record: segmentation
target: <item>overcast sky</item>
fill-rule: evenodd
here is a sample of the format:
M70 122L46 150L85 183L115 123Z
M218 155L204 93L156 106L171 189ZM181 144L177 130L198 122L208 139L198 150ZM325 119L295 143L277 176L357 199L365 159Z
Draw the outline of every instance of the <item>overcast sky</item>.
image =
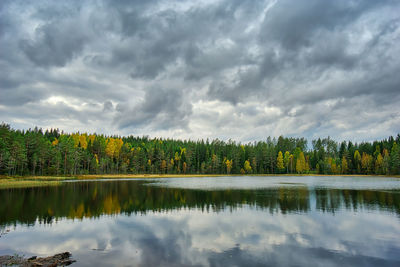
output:
M147 135L154 137L235 139L244 142L264 139L268 136L303 136L309 139L330 136L337 140L369 141L400 133L400 1L298 0L258 1L254 0L198 1L80 1L13 1L0 0L0 119L15 128L51 127L70 132L77 131L127 135Z

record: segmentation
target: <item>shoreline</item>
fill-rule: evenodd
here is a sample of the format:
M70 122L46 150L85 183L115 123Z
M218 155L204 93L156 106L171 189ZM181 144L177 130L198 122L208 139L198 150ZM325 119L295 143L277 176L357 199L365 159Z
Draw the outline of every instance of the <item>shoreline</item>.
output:
M98 175L87 175L65 176L0 176L0 189L26 188L48 186L56 186L61 185L63 181L80 180L91 180L114 179L144 179L148 178L152 179L157 178L190 178L213 177L233 177L250 176L263 177L307 176L330 176L335 177L339 176L344 177L371 177L394 178L400 178L400 175L373 175L351 174L336 175L314 174L249 174L245 175L237 174L102 174Z

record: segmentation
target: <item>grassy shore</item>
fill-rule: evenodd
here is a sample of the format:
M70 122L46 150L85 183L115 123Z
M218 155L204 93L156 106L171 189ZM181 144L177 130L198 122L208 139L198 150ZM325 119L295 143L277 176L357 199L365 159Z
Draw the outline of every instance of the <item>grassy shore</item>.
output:
M62 179L56 180L45 179L19 178L0 178L0 189L19 188L33 187L46 186L56 186L61 184Z
M67 180L75 180L78 178L76 177L70 177L48 176L24 176L22 177L18 176L12 177L14 176L6 176L0 175L0 189L19 188L35 187L44 186L56 186L61 185L61 182Z
M54 186L61 185L63 181L70 180L115 179L127 178L130 179L159 178L179 178L202 177L215 177L238 176L242 176L244 175L210 174L167 174L163 175L159 174L103 174L101 175L89 175L67 176L28 176L18 177L4 176L0 176L0 189L18 188L22 188L44 186ZM359 175L333 175L311 174L246 174L245 176L335 176L358 177L378 176L381 177L395 177L400 178L400 176Z

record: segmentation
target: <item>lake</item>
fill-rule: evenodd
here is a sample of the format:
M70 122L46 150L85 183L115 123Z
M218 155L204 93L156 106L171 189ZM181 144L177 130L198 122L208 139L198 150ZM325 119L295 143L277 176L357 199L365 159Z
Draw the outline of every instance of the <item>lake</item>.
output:
M291 176L244 176L240 177L220 177L101 180L65 182L62 186L0 190L0 256L17 254L47 256L66 251L70 251L77 262L71 266L400 266L400 179L383 177Z

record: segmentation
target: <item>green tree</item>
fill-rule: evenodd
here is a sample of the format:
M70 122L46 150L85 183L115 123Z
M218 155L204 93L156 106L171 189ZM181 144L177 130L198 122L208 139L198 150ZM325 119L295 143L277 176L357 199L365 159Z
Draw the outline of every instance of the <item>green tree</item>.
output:
M398 146L396 142L394 142L392 147L390 155L391 159L391 173L394 174L399 174L400 172L400 152Z
M356 172L359 173L361 173L361 156L358 150L356 150L354 154L354 164L356 168Z
M384 149L383 152L383 157L382 170L383 174L387 175L388 174L390 173L390 165L391 161L388 150L386 149Z

